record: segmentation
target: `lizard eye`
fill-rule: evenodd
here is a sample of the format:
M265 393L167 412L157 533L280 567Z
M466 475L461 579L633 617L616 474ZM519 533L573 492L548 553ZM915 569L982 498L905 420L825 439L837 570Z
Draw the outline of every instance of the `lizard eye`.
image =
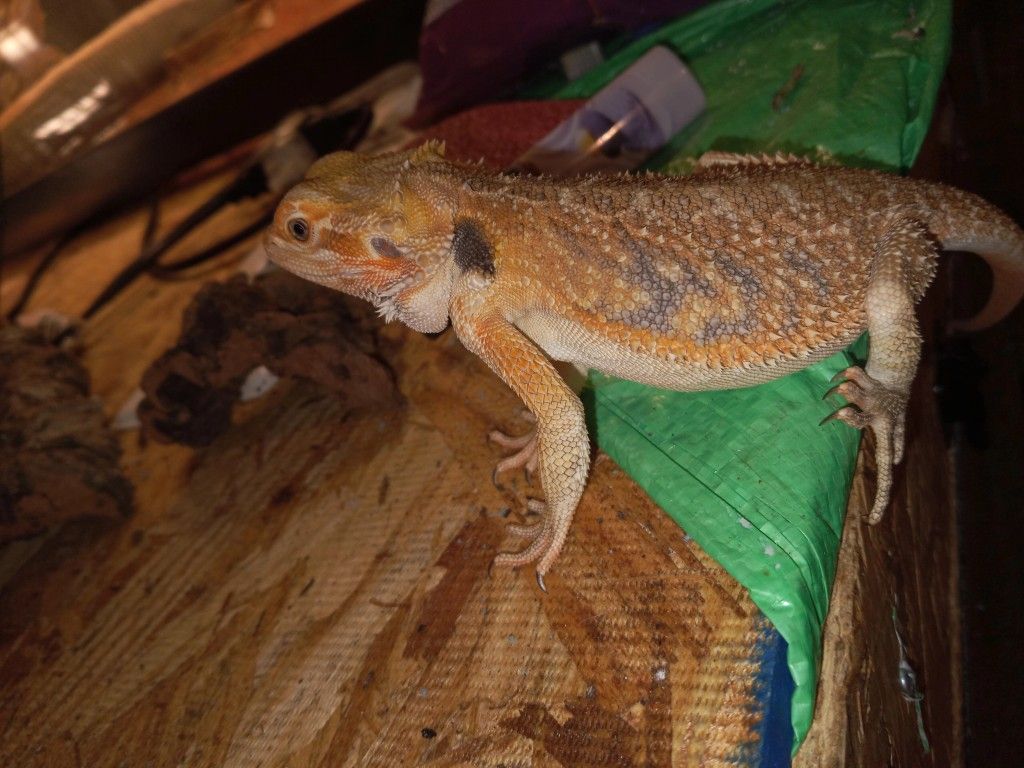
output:
M296 217L289 220L286 226L289 233L293 238L301 242L308 240L310 229L308 221L301 217Z

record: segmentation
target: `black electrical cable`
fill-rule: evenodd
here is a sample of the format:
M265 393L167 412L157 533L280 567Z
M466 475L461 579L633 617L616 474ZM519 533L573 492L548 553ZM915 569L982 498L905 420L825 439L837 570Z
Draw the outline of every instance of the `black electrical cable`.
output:
M83 319L88 319L138 277L147 272L163 279L213 258L228 248L251 236L270 221L273 212L266 213L256 221L198 253L169 264L160 264L159 258L190 231L227 204L246 197L254 197L267 193L269 185L266 172L260 162L255 162L242 170L234 180L201 205L166 235L154 243L159 216L159 197L154 200L143 238L141 251L138 257L118 273L82 314ZM353 147L364 137L372 122L373 112L367 104L337 114L324 116L298 129L318 155ZM35 270L9 317L13 318L26 304L42 275L67 243L83 226L63 237Z
M266 226L272 218L272 210L245 227L197 253L169 264L155 263L146 271L158 280L171 280L176 274L213 258L231 247L248 238ZM149 247L154 236L159 218L159 200L155 198L142 242L143 251ZM55 340L58 344L73 332L73 326L64 330ZM102 305L94 301L93 313ZM117 292L111 292L112 298ZM88 313L82 317L89 317Z
M34 293L43 275L52 265L60 254L73 239L78 235L82 228L77 228L66 233L57 240L33 270L14 305L6 316L8 321L13 322L26 306Z
M143 248L149 246L155 236L159 226L161 211L161 195L158 193L152 198L145 228L143 234L141 246Z
M132 282L155 265L161 255L197 225L211 216L228 202L238 199L253 189L258 190L261 182L265 185L265 175L260 165L254 164L243 171L239 176L213 196L207 200L157 242L147 242L139 256L116 276L88 307L82 315L83 319L91 318L100 308L117 295Z
M216 257L228 249L249 238L269 224L272 219L272 212L268 212L236 232L195 254L170 263L155 262L148 272L156 278L165 280L180 272L184 271Z
M6 316L8 321L13 322L21 314L35 292L43 276L52 266L58 257L74 239L91 225L91 220L65 233L56 240L51 248L35 267L28 279L13 307L9 310ZM159 220L159 197L154 197L142 241L142 247L146 247L152 240L155 235Z

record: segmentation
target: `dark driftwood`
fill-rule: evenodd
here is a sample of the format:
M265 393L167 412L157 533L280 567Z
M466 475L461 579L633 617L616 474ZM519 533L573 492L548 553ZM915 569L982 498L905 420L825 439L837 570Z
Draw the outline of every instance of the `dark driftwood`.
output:
M78 359L51 344L40 332L8 326L0 328L0 542L37 535L64 521L84 517L116 518L130 514L132 506L132 486L119 468L120 446L112 433L106 428L101 406L90 398L89 375Z
M159 440L197 446L208 445L230 426L232 409L238 398L240 384L255 367L264 365L277 376L312 380L342 399L350 407L390 408L401 402L390 371L367 352L373 345L371 334L360 332L345 307L344 296L284 273L274 273L249 284L243 275L202 287L186 311L182 335L176 346L160 357L145 373L141 383L147 396L138 409L146 433Z

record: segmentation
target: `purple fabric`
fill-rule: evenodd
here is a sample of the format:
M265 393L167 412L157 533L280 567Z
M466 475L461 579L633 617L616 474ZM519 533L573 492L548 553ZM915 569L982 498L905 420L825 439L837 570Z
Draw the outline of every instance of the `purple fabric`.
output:
M556 57L573 46L614 33L628 32L649 24L667 21L705 4L707 0L522 0L512 3L489 0L462 0L422 29L419 56L424 82L416 112L410 122L421 127L460 108L496 97L534 67Z

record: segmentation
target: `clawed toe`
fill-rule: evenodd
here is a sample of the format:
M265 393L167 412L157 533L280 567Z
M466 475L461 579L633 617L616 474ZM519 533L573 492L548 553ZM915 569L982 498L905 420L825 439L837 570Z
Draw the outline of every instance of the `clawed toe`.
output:
M524 525L514 524L507 524L506 531L510 534L521 538L534 539L541 534L543 528L543 524Z
M531 473L536 470L538 461L537 440L536 433L526 437L529 437L523 445L516 453L503 459L497 463L494 471L495 475L514 469L521 467L525 467L526 471Z
M858 429L871 428L875 435L876 449L877 487L875 500L867 519L870 524L875 524L882 519L889 500L894 465L900 462L903 454L906 394L894 391L870 376L861 367L850 367L838 373L832 380L835 384L825 392L825 399L834 394L841 394L849 403L838 408L821 421L821 426L836 419Z
M823 400L835 394L842 395L849 403L839 408L819 423L824 424L834 419L838 419L858 428L889 422L893 428L905 409L907 396L894 391L872 378L859 367L851 367L837 373L832 379L833 384L823 396Z
M518 567L538 563L536 570L537 583L542 591L547 592L544 576L559 553L564 543L571 516L561 518L547 514L545 503L531 498L527 503L530 512L545 514L542 522L530 525L509 524L506 529L509 534L530 539L529 546L518 552L501 552L494 559L492 565L512 567Z
M530 564L541 558L551 545L552 533L548 525L542 523L534 526L515 526L520 530L512 532L518 535L524 530L529 531L528 535L533 538L528 546L519 552L501 552L494 559L494 565L512 567L518 567Z
M820 421L818 426L823 426L831 421L836 420L842 421L857 429L862 429L870 425L870 417L863 412L857 405L845 405L838 408Z
M537 428L533 428L528 434L514 437L497 430L491 431L488 436L490 440L505 449L515 451L512 455L506 457L497 463L492 474L492 480L497 486L497 475L524 466L528 474L537 471L539 457ZM526 410L523 417L529 416L529 421L536 421Z
M528 445L534 437L535 433L534 431L522 436L514 437L498 430L492 430L488 436L489 440L496 443L503 448L511 450L518 450Z
M511 534L522 538L535 539L544 531L546 521L541 521L543 522L526 525L511 523L506 526L506 531ZM529 499L527 502L527 508L530 513L543 515L546 509L545 502L535 499Z

